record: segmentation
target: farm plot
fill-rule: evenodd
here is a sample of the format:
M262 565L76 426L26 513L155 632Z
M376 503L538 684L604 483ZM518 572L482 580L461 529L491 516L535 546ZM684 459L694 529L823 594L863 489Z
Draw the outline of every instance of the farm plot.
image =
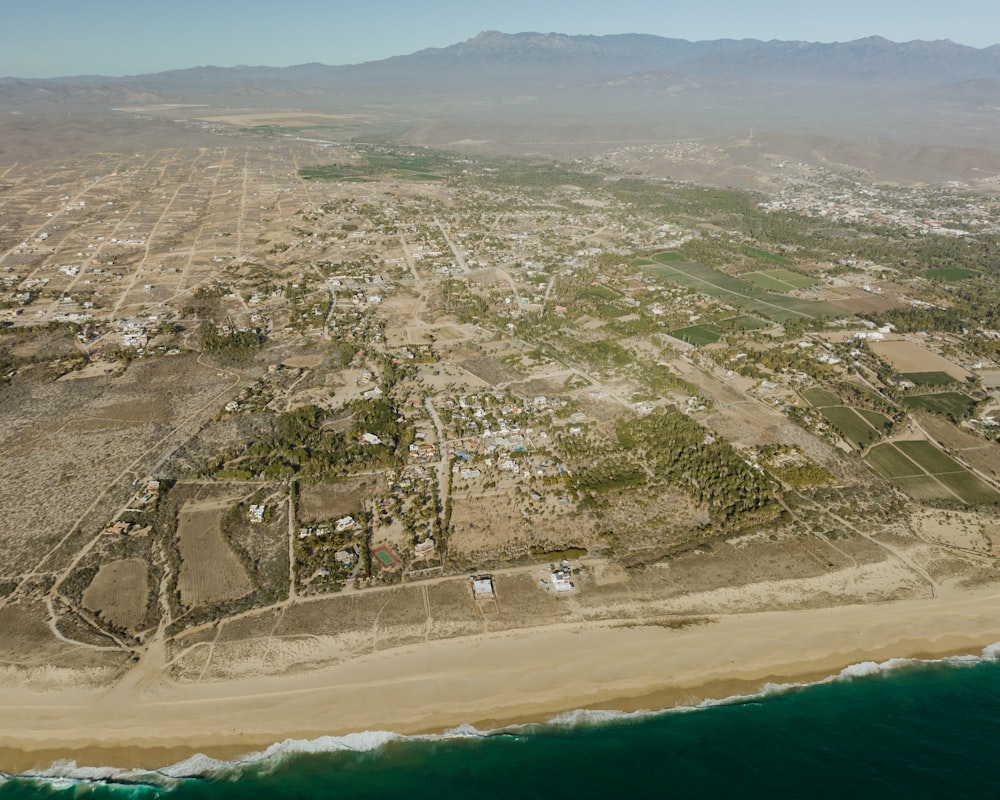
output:
M698 325L670 331L670 335L676 338L694 345L698 346L710 344L717 342L720 338L719 329L713 325L708 325L704 326Z
M883 444L872 449L867 456L867 462L873 469L916 500L959 500L971 504L1000 503L1000 494L975 475L967 471L956 461L938 450L927 441L917 440Z
M941 356L934 353L915 342L905 341L870 342L871 349L880 357L887 361L897 370L914 383L923 384L923 380L915 380L914 376L927 376L927 385L932 385L930 376L936 373L945 373L952 378L946 382L964 381L971 373ZM938 380L944 380L939 376Z
M798 318L816 318L840 313L838 308L824 302L807 300L771 293L742 280L699 264L689 262L661 261L660 254L652 257L657 264L640 264L643 270L656 276L738 307L746 311L780 322Z
M908 408L927 411L945 416L954 420L960 420L970 415L975 407L976 403L970 396L956 392L943 392L930 394L908 396L904 398L904 403Z
M813 286L817 283L814 279L799 275L789 270L776 269L744 273L741 277L745 280L762 289L780 292L788 292Z
M720 325L726 328L742 331L767 329L770 325L756 317L748 315L741 315L730 318L721 321Z
M820 412L840 434L844 438L859 450L863 449L880 437L881 431L877 430L862 417L852 408L843 405L820 408Z
M925 273L925 277L929 279L948 282L959 281L977 276L981 273L977 271L965 268L943 268L941 269L930 270Z
M844 405L837 395L827 390L817 387L811 387L802 391L802 395L810 404L819 409L826 407Z
M179 585L183 605L189 608L209 606L224 601L240 598L252 591L253 585L244 566L232 549L222 533L221 524L225 509L217 506L208 508L189 503L184 506L178 515L178 542L181 558Z
M143 559L134 558L113 561L103 565L93 579L83 594L83 606L89 610L94 611L114 626L135 631L142 623L146 615L148 603L148 566Z
M963 467L947 455L938 450L926 441L899 441L894 444L897 448L927 472L933 474L962 471Z
M795 262L785 257L756 248L748 246L741 246L740 250L742 254L784 266L793 266Z
M928 386L932 387L947 386L956 382L956 379L948 373L943 371L921 371L919 372L912 372L902 373L902 377L911 382L917 386Z

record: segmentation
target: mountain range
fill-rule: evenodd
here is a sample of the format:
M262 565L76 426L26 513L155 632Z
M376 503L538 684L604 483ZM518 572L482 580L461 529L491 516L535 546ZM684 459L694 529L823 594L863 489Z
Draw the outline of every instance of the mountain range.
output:
M921 148L978 148L978 152L996 151L1000 117L1000 45L978 49L945 40L896 43L877 36L841 43L723 39L697 42L639 34L594 36L486 31L464 42L360 64L334 66L312 63L280 68L263 66L201 67L125 77L84 76L55 79L0 78L0 107L87 109L171 103L201 104L229 108L292 108L316 112L361 114L376 129L413 143L559 156L587 154L614 146L770 132L784 136L823 137L860 142L901 143L906 153Z

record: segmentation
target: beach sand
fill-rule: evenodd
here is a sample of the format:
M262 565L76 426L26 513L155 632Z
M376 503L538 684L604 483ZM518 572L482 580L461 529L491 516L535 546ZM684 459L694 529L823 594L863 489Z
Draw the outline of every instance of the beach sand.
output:
M984 647L1000 640L1000 585L962 588L953 583L943 586L933 598L786 611L717 614L707 621L681 629L623 622L574 623L406 645L312 670L207 683L180 683L136 669L111 689L0 689L0 769L13 773L71 758L81 765L154 768L166 766L198 752L228 760L288 738L306 739L369 730L389 730L401 733L441 732L466 722L485 729L518 722L541 721L575 708L656 709L757 691L767 683L806 682L833 675L852 664L896 658L934 658L957 654L980 654Z

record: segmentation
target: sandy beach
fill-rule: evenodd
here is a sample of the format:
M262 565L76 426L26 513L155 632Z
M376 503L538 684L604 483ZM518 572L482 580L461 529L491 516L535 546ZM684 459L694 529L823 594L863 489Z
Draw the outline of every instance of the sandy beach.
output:
M222 758L234 758L288 738L306 739L369 730L389 730L401 733L440 732L466 722L485 729L516 722L541 721L576 708L655 709L756 691L768 683L803 682L834 675L849 665L895 658L933 658L958 654L980 654L985 646L1000 640L1000 588L996 584L967 589L949 583L933 598L799 610L720 614L685 628L623 622L574 623L421 643L384 650L325 667L290 674L205 683L181 683L135 670L110 689L70 688L41 691L10 687L0 689L0 769L11 772L46 766L58 759L75 759L80 765L159 768L199 752Z

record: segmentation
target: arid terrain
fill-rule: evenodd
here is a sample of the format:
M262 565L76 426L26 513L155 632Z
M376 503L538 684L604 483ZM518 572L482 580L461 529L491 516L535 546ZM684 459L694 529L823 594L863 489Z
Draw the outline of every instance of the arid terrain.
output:
M1000 367L997 176L925 183L881 182L861 164L791 158L796 145L762 136L609 147L571 160L505 155L502 148L423 147L379 112L149 103L96 110L18 107L0 122L0 691L32 708L38 697L111 691L111 704L188 702L217 689L312 674L345 674L376 658L452 658L462 645L502 648L576 631L637 641L657 631L711 652L711 631L778 624L768 614L803 612L801 627L839 608L835 629L846 631L869 605L903 627L921 616L939 627L915 630L903 651L944 653L991 640L1000 542L1000 396L993 375ZM45 758L54 723L44 713L10 764ZM595 666L594 704L662 688L599 676ZM509 718L588 701L567 693L510 710ZM975 630L946 629L972 596L984 598ZM410 727L464 721L450 705L410 719ZM773 668L806 674L819 646ZM0 747L13 747L12 718L0 717ZM762 657L740 681L771 675ZM259 727L248 733L255 744L282 732ZM316 732L312 716L294 732Z

